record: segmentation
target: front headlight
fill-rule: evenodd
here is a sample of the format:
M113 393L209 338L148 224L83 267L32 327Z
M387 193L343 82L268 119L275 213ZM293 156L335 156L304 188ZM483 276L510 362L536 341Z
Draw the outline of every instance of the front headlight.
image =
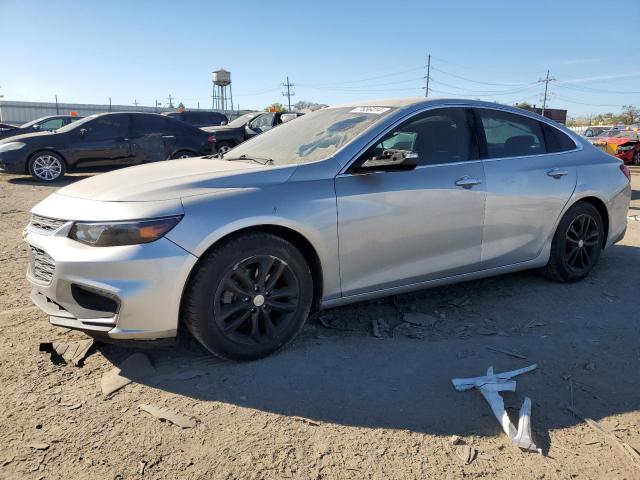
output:
M621 146L617 148L618 152L628 151L634 149L635 145L630 145L628 146Z
M11 142L4 144L0 145L0 152L12 151L13 150L18 150L26 146L26 144L21 142Z
M115 222L75 222L70 230L68 237L72 239L88 245L100 247L130 245L147 243L152 242L164 236L181 220L182 216L173 216L146 220Z

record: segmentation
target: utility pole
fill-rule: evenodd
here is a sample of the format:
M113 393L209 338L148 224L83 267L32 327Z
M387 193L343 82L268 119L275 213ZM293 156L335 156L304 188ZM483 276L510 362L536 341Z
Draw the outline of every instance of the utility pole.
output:
M425 97L428 97L429 93L430 70L430 65L431 57L429 53L428 55L427 70L427 74L425 78L426 80L425 93Z
M158 113L158 106L162 105L162 104L160 101L159 103L157 99L155 101L155 112Z
M3 119L2 110L1 99L5 98L3 97L5 96L0 94L0 123ZM1 89L1 85L0 87Z
M57 115L59 115L59 110L58 99L57 94L53 95L55 96L56 114Z
M109 112L113 111L112 110L112 101L110 96L109 98Z
M540 79L539 82L543 82L545 83L545 87L543 99L542 112L542 116L544 116L546 108L548 96L548 85L550 81L554 81L556 79L552 77L550 77L550 73L548 69L547 72L545 79Z
M198 100L197 107L198 112L200 109L200 103Z
M173 109L174 107L172 101L174 98L170 93L169 96L167 98L169 101L168 109L169 108Z
M137 108L138 104L139 104L135 98L133 102L133 103L136 108Z
M295 96L295 92L291 92L291 88L295 86L294 84L290 83L289 78L287 75L286 79L286 83L280 84L284 87L286 87L286 92L282 92L282 95L287 97L288 101L288 111L291 112L291 96Z

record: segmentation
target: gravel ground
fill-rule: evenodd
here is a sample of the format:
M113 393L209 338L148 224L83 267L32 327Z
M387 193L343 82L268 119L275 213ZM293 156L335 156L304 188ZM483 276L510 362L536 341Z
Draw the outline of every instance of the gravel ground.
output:
M0 330L0 478L188 479L429 478L640 478L640 468L616 446L623 442L640 451L640 309L637 290L640 285L640 221L630 220L626 238L604 254L590 278L573 286L549 282L531 271L418 292L331 310L306 326L301 336L286 351L258 362L239 364L218 361L186 338L175 346L136 349L100 344L93 347L79 368L38 351L40 342L83 340L84 334L51 327L44 315L31 306L24 276L27 253L21 235L32 206L60 186L40 186L23 177L5 175L0 178ZM515 421L524 395L531 397L534 438L544 454L523 452L509 443L479 392L454 392L450 378L481 375L492 364L497 372L535 363L540 368L517 378L517 392L504 394L506 409ZM136 351L148 356L157 373L132 383L107 397L99 386L103 375ZM138 409L143 404L166 408L195 420L195 427L183 428ZM569 404L600 423L613 437L596 431L565 409ZM634 169L631 215L640 217L640 170ZM414 312L432 316L426 327L403 323ZM465 445L478 452L469 465L459 456ZM516 357L492 349L509 350Z

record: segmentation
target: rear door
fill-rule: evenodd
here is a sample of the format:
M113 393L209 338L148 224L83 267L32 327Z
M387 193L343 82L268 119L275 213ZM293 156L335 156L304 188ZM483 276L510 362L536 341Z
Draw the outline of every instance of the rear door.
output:
M577 174L568 151L577 149L576 144L566 135L554 127L529 117L496 109L475 109L481 142L487 193L482 252L482 269L504 266L531 260L537 257L552 233L558 217L575 189Z
M483 164L478 158L477 144L470 111L464 107L432 109L417 115L382 137L356 161L356 165L388 149L411 150L419 155L419 166L409 171L380 171L365 173L350 170L338 176L335 181L337 199L340 266L343 295L395 287L479 270L480 261L485 198Z
M78 166L90 166L125 163L132 159L130 137L131 120L129 114L102 115L78 128L73 130L73 134L79 136L71 149Z
M132 153L135 158L136 163L142 163L159 161L169 159L174 152L177 141L176 131L173 127L178 122L169 117L152 114L133 114L132 137Z

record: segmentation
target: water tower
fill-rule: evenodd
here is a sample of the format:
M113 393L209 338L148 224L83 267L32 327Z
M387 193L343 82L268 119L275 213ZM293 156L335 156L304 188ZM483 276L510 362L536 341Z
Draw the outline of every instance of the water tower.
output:
M227 111L228 109L233 110L233 104L230 72L223 69L218 70L213 72L213 82L212 109L216 110Z

